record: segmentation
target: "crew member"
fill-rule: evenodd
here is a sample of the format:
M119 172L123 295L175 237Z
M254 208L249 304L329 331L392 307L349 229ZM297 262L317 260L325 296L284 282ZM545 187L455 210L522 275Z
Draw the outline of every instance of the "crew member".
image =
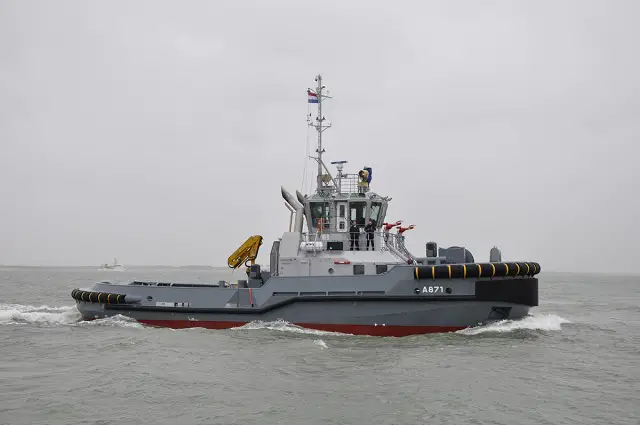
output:
M373 220L369 220L368 224L364 227L364 230L366 234L367 243L366 246L366 250L370 249L369 248L369 244L371 244L371 247L372 251L375 250L374 245L374 233L376 228L374 223Z
M363 193L367 192L369 185L369 172L366 170L360 170L358 174L359 178L358 185L358 193Z
M359 250L359 242L360 230L358 226L356 225L356 221L352 219L352 223L349 230L350 236L350 250L354 251L354 242L355 244L356 250Z

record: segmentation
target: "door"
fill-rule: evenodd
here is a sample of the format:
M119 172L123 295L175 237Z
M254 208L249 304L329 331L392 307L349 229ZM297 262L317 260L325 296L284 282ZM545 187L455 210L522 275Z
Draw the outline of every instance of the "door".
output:
M336 232L348 232L348 227L347 212L348 204L345 202L338 202L337 205Z

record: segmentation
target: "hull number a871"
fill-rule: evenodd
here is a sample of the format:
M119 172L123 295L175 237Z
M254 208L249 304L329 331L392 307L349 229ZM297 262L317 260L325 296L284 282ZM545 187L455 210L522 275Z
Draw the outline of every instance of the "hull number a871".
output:
M422 292L423 294L427 293L431 294L440 293L444 293L444 287L442 286L424 286Z

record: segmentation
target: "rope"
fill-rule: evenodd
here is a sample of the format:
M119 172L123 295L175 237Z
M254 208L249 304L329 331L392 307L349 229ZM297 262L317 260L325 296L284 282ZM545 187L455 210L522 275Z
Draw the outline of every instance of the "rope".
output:
M309 131L307 128L306 145L306 149L304 163L303 167L302 178L300 187L300 191L305 194L305 184L307 180L307 174L308 170L307 168L309 160Z
M309 143L309 129L311 128L307 125L306 138L306 148L302 176L300 190L303 193L309 193L305 189L305 183L307 182L307 178L309 157L309 150L310 152ZM310 105L307 101L307 117L310 117Z

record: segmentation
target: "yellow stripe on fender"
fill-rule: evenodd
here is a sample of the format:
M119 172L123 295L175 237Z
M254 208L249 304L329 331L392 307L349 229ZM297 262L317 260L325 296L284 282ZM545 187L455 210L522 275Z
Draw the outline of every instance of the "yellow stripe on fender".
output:
M451 267L452 266L448 265L447 264L448 270L449 279L451 279Z
M435 266L432 266L432 279L435 279Z
M415 277L417 281L419 278L419 274L418 267L416 267L415 270Z
M505 277L506 276L508 276L509 272L509 268L507 263L505 263L506 271Z
M466 268L466 265L463 265L463 278L467 279L466 278L467 270Z
M492 265L492 276L490 277L494 277L495 275L495 266L492 262L491 267Z
M517 268L517 272L516 275L519 275L520 273L520 267L518 263L516 263Z

